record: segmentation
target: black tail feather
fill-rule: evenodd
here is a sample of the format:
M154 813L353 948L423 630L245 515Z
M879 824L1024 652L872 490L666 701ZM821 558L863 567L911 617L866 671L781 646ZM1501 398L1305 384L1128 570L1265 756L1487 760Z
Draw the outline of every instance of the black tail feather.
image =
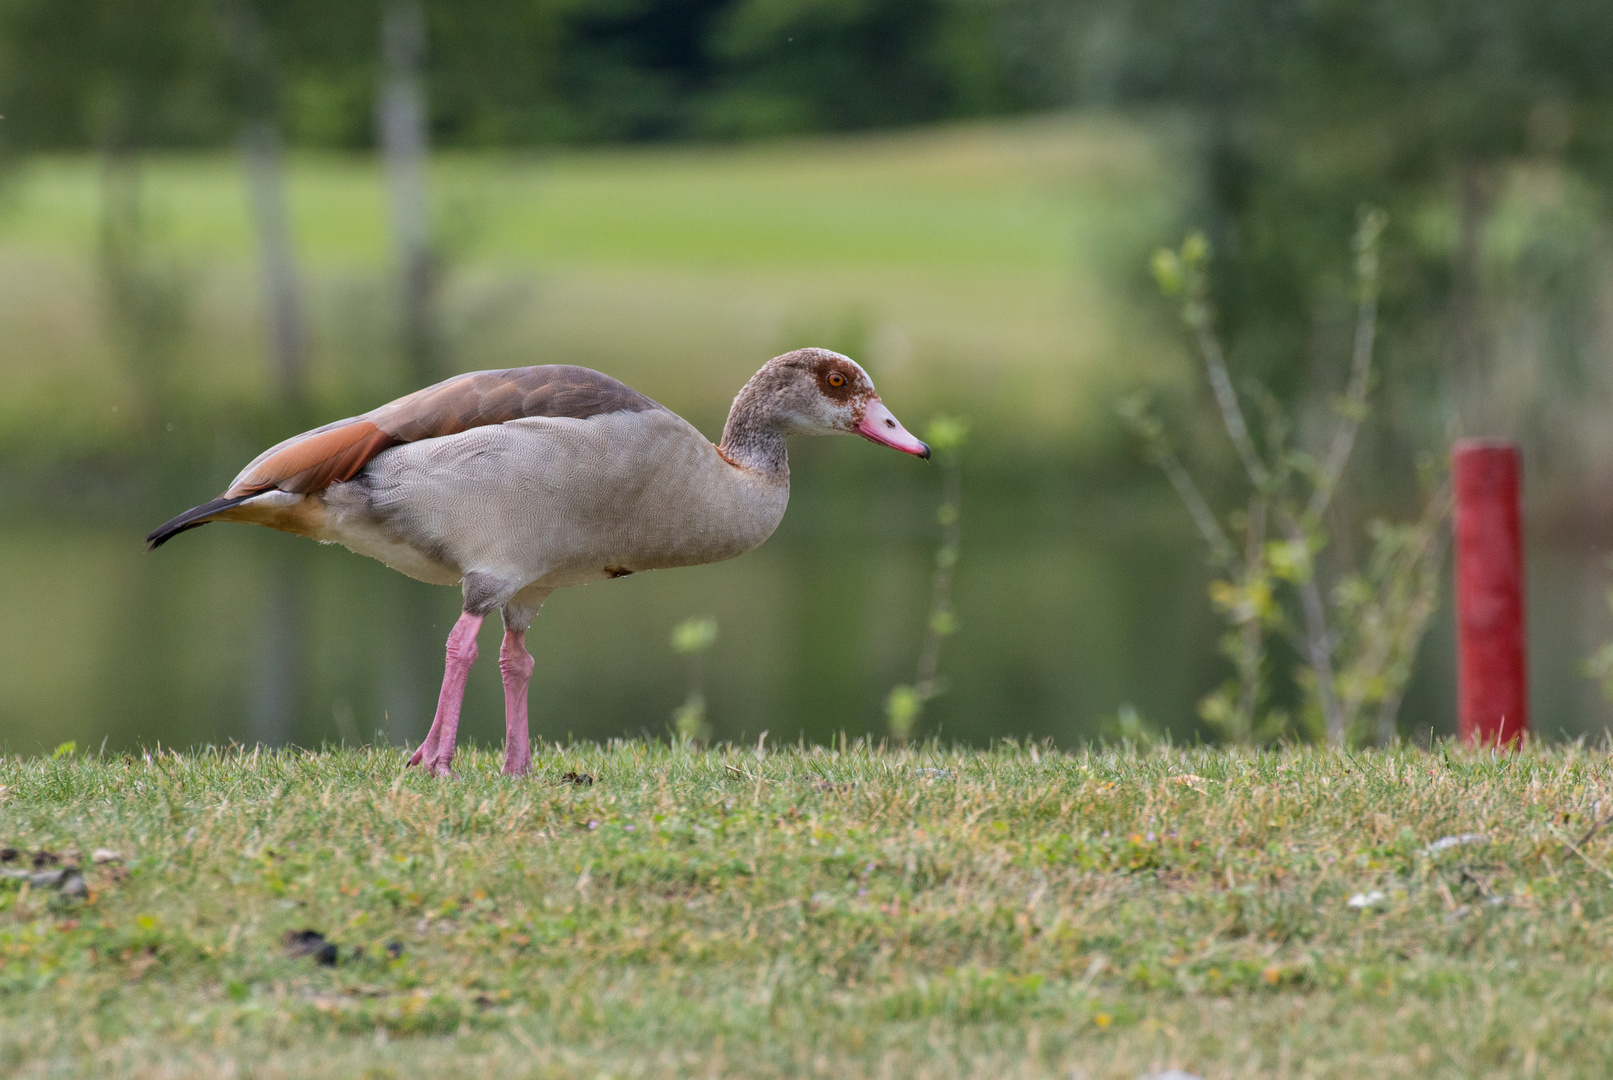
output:
M221 497L186 511L159 527L146 537L147 551L154 550L179 533L207 523L207 519L213 515L251 499L262 492L233 497Z

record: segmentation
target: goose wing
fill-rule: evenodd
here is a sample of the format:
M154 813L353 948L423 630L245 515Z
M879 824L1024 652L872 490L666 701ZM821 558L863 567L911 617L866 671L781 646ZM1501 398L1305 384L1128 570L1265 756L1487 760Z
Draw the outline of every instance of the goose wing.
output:
M266 450L245 467L219 498L194 508L164 524L147 537L148 548L154 548L180 532L204 523L220 512L270 490L314 495L334 483L349 480L380 452L400 444L448 436L479 426L494 425L529 417L571 417L581 419L617 411L638 412L663 408L650 398L597 371L572 365L544 365L462 374L410 394L361 415L337 421L294 436Z

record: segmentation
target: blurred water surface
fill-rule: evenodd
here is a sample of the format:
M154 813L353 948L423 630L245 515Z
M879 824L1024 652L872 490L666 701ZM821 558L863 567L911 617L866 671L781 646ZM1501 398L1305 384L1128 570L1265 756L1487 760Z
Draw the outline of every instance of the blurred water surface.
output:
M81 748L238 743L409 742L425 733L441 675L443 641L459 609L457 589L426 586L341 549L242 525L208 525L149 555L139 542L146 529L213 492L211 475L175 475L134 498L81 478L81 497L70 506L40 504L0 521L0 745L10 752L42 752L71 739ZM717 737L821 740L883 730L882 700L892 684L910 679L926 616L935 539L936 470L849 439L797 441L792 504L779 532L757 551L723 564L643 575L557 592L533 626L532 730L547 740L666 733L688 673L667 642L671 627L690 615L715 614L721 630L704 678ZM978 743L1012 734L1079 744L1125 703L1181 740L1195 738L1195 702L1226 674L1214 648L1218 628L1208 608L1204 562L1168 499L1099 489L1068 468L987 464L965 471L963 548L955 601L961 627L942 652L947 692L932 704L923 731ZM1531 560L1535 728L1549 737L1602 733L1610 714L1578 665L1609 632L1602 565L1589 553L1545 549ZM1453 667L1448 606L1437 618L1401 719L1404 734L1450 733ZM485 626L462 727L465 738L494 743L503 737L495 617Z
M717 435L731 394L767 356L809 343L841 349L865 361L889 404L916 431L936 412L966 415L975 430L965 454L963 544L955 604L960 628L941 655L946 692L929 707L921 732L976 742L1024 734L1076 744L1126 704L1180 740L1197 737L1196 702L1225 677L1202 550L1173 494L1120 434L1113 403L1136 385L1197 386L1168 305L1137 303L1150 248L1181 236L1185 184L1168 127L1087 115L726 149L642 149L549 155L447 155L432 172L446 270L442 312L448 371L547 362L586 363L623 379ZM34 157L15 171L0 203L0 562L0 747L34 753L72 739L81 747L419 739L429 721L458 597L341 550L244 526L210 525L148 555L139 541L154 525L214 495L256 450L295 431L373 406L417 385L397 352L385 196L374 161L355 157L293 157L287 179L313 343L302 415L272 403L251 226L237 160L215 154L154 156L139 168L139 240L126 268L154 322L141 328L112 317L98 230L100 168L88 157ZM823 739L883 730L882 702L893 684L911 681L927 615L941 476L922 464L850 439L797 441L791 510L764 547L730 563L631 577L556 594L531 631L533 731L547 738L664 735L689 673L667 644L670 628L690 615L715 615L721 631L704 673L710 720L719 738ZM1613 630L1598 551L1536 542L1530 552L1535 728L1549 737L1603 732L1611 715L1580 665ZM1453 729L1449 607L1437 616L1401 717L1408 736ZM494 619L466 700L465 737L502 738Z
M441 674L443 640L458 611L458 590L424 585L339 548L239 525L208 525L148 555L138 542L145 529L211 493L207 478L180 476L134 500L109 499L99 512L42 510L0 528L0 742L30 752L65 741L124 748L144 743L406 741L424 734ZM670 627L690 615L715 614L721 631L704 673L711 721L720 736L823 739L883 728L882 699L892 684L909 680L925 624L936 536L937 469L850 439L796 441L792 503L778 534L755 552L723 564L643 575L557 592L528 636L537 665L532 691L535 730L551 738L663 733L686 688L687 668L667 644ZM927 729L975 741L1009 733L1078 738L1096 717L1128 700L1151 716L1178 715L1208 677L1205 638L1211 633L1198 554L1153 536L1160 506L1095 503L1071 477L1033 468L1011 474L966 474L964 545L956 604L962 626L942 657L949 691L934 704ZM503 736L494 618L468 693L465 735L490 740Z

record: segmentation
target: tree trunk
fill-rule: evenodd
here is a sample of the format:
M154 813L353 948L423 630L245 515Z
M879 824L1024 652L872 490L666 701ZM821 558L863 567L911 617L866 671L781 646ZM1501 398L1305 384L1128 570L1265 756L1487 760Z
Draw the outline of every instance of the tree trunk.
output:
M141 162L137 153L123 144L109 142L103 147L100 175L100 203L99 267L107 328L132 379L136 400L133 407L152 438L173 429L162 422L161 415L173 402L172 362L186 331L188 308L184 279L171 268L157 264L151 257L144 217Z
M300 411L306 399L306 332L302 295L296 267L285 191L282 146L277 128L268 120L256 119L247 121L242 132L242 150L258 240L266 316L273 361L276 404L288 412Z
M301 715L304 683L307 611L304 577L288 544L274 544L265 563L265 587L260 618L260 637L253 663L252 696L248 708L249 741L268 747L281 747L292 741Z
M1453 261L1447 348L1449 377L1452 381L1458 417L1467 431L1487 431L1497 420L1498 405L1488 392L1491 345L1485 300L1482 267L1483 246L1496 196L1496 179L1492 170L1481 162L1468 162L1461 167L1457 179L1458 224L1459 230Z
M442 374L435 308L438 270L431 242L430 213L426 179L428 136L421 73L426 41L423 9L419 0L388 0L383 12L382 43L384 74L377 105L378 141L381 147L391 196L393 229L399 260L402 345L417 384L435 382Z

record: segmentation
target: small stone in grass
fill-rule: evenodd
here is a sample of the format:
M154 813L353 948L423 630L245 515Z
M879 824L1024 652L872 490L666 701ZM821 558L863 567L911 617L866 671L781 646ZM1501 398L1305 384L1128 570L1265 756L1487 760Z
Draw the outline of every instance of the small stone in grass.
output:
M1476 832L1456 835L1444 836L1428 844L1424 851L1424 855L1431 855L1464 845L1489 842L1488 833Z
M31 887L37 889L53 889L65 896L76 898L86 895L87 889L82 875L75 867L37 870L31 873L25 870L5 871L5 877L18 880L26 880Z
M1386 895L1380 890L1373 890L1366 893L1357 893L1346 902L1349 907L1357 909L1364 909L1376 906L1386 900Z
M120 853L111 849L105 848L97 848L92 853L92 863L101 864L120 861L121 857Z
M287 931L283 938L283 947L288 956L295 958L311 956L320 964L326 966L334 966L338 958L338 948L336 944L328 941L321 932L311 929L305 929L298 931Z

